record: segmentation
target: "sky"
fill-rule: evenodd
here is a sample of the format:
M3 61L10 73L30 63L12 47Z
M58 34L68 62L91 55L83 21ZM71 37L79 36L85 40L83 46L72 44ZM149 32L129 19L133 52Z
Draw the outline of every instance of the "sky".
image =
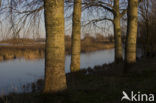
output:
M112 23L108 21L104 21L93 24L92 22L90 25L85 25L85 24L94 19L106 17L110 18L114 19L113 18L112 14L107 12L102 8L92 8L88 10L84 10L82 13L82 20L81 18L82 30L82 31L81 35L82 39L85 33L89 33L93 36L95 36L96 33L100 33L104 35L105 36L112 35L113 33L113 27ZM15 19L14 20L15 24L18 24L19 22L19 25L14 25L16 26L14 27L18 29L14 31L16 31L20 30L19 35L20 33L20 37L28 37L32 38L37 37L43 38L45 37L45 33L44 14L44 10L42 10L38 13L36 13L36 20L35 22L32 15L28 16L27 20L23 19L19 19L24 15L14 15L11 17ZM11 37L11 35L13 31L13 28L12 31L8 32L12 26L10 23L10 21L11 15L7 13L8 9L3 12L2 7L3 9L6 5L8 0L3 0L2 5L0 12L0 20L1 20L0 24L0 28L1 32L0 35L2 38L0 39L3 39L7 37ZM65 4L65 34L67 35L71 35L72 27L72 17L73 7L67 9ZM23 11L27 9L27 10L31 10L38 7L37 4L32 6L28 8L22 8L24 7L22 6L27 4L21 1L23 3L17 4L17 8L19 11ZM34 1L32 0L22 0L27 2ZM35 1L40 1L42 0L33 0ZM41 4L38 5L42 5L42 2ZM24 24L26 25L23 25Z

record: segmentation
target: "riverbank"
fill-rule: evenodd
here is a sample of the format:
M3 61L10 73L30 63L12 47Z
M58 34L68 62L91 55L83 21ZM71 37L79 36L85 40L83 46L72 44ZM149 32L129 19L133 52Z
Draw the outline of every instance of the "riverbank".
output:
M5 96L1 98L1 103L7 103L3 101L7 101L9 103L120 103L121 101L121 97L123 96L122 91L124 91L130 95L129 92L134 91L137 95L137 92L149 94L147 93L155 93L156 91L156 84L155 80L156 74L156 58L148 58L146 59L138 60L137 63L132 65L129 69L127 73L123 73L123 67L124 67L123 63L119 64L111 63L113 64L105 64L101 66L96 66L93 68L89 68L86 70L84 69L79 72L73 73L68 73L67 76L68 89L62 92L54 94L44 94L40 93L43 87L43 81L39 80L31 85L33 92L31 93L25 93L19 94L13 93L8 96ZM124 102L128 103L130 102L126 101Z
M30 60L38 59L40 58L44 58L45 46L44 42L35 42L31 40L27 40L20 43L16 43L15 41L5 42L1 42L0 49L0 61L10 60L18 58L24 58ZM82 40L81 43L81 53L94 52L100 50L110 49L114 48L114 44L110 42L105 42L101 41L101 42L93 40ZM66 54L70 54L71 52L71 42L70 40L66 40L65 46L66 48ZM10 43L12 44L9 44Z

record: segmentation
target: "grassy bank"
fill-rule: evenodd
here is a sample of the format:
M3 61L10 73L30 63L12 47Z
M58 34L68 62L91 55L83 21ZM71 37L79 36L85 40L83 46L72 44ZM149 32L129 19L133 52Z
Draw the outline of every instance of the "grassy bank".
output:
M4 103L119 103L121 102L122 92L123 91L127 92L129 94L131 91L144 93L155 93L156 91L156 84L155 80L156 74L156 58L150 58L146 59L140 60L138 62L130 67L127 73L123 73L123 63L119 64L111 63L113 64L105 64L101 66L96 66L93 68L89 68L86 70L81 70L80 72L72 73L67 74L68 88L68 89L62 92L53 94L44 94L40 93L41 87L42 89L43 82L44 81L40 80L32 85L34 89L32 93L12 94L11 95L2 97L1 102ZM131 102L125 101L126 103L130 103Z
M1 41L0 45L1 44L6 44L0 46L0 61L8 60L18 58L33 59L44 58L45 45L44 42L31 40L31 39L25 40L21 39L19 40L13 40ZM86 38L81 41L81 52L93 52L99 50L110 49L114 48L114 46L113 42L99 41L95 39L91 38ZM65 46L66 48L66 54L70 54L71 52L71 40L70 38L66 38ZM7 45L8 44L10 45Z
M1 45L0 48L1 49L11 49L9 50L16 49L33 49L31 50L36 49L34 50L39 49L44 49L45 47L45 42L44 42L45 40L44 39L42 40L25 39L8 39L10 40L5 40L0 42L0 44L9 44L11 45ZM81 52L91 52L99 50L108 49L114 48L114 43L107 40L101 40L88 36L90 37L87 37L81 40ZM71 38L68 36L66 36L65 41L66 52L68 55L71 51Z

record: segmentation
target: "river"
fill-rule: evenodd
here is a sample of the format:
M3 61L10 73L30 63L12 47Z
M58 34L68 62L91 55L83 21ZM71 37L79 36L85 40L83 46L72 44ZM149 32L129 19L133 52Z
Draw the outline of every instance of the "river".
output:
M22 90L21 88L23 84L31 83L31 82L35 81L40 78L43 78L44 76L44 59L30 60L23 59L21 58L22 59L17 59L0 62L0 95L1 95L12 92L18 92ZM100 65L108 63L112 63L114 60L114 49L109 49L111 50L105 50L88 53L82 53L81 56L81 68L93 67L96 65ZM65 67L65 71L66 73L70 72L70 60L71 56L69 55L67 55L66 58Z

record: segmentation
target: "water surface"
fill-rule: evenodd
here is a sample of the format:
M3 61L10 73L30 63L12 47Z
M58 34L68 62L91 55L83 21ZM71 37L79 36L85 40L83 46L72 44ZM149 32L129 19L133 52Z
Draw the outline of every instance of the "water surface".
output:
M43 78L44 74L44 59L31 60L23 59L14 59L16 60L12 60L0 62L0 95L5 94L11 92L17 92L21 91L21 88L23 84L31 83L31 82L35 81L40 78ZM114 49L109 49L111 50L104 50L95 52L87 53L82 53L81 56L81 68L84 68L93 67L96 65L101 65L107 63L112 63L114 60ZM69 55L66 56L65 71L66 73L70 72L70 60L71 56ZM139 49L137 54L140 54L137 56L141 56L140 53L141 51Z
M43 78L44 74L44 59L32 60L18 59L14 59L16 60L12 60L0 62L0 94L5 94L9 92L17 92L21 90L21 86L24 84L32 82L40 78ZM110 63L114 61L114 49L110 49L112 50L106 50L94 52L88 53L82 53L81 56L81 68L93 67L96 65L100 65L106 63ZM70 72L70 60L71 56L69 55L66 56L65 71L66 73Z

